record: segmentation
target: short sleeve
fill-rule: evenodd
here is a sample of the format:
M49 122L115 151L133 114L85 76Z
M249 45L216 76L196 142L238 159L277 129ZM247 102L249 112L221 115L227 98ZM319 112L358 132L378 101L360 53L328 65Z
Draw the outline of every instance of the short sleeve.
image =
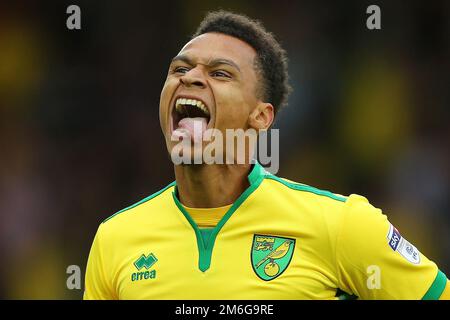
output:
M105 274L102 255L101 229L102 224L98 229L92 244L89 256L86 270L85 283L85 289L83 299L86 300L100 300L115 299L112 292L111 286L107 279L108 279L107 275Z
M347 199L342 215L342 220L337 239L336 250L336 260L338 275L339 287L347 293L355 295L361 299L406 299L410 300L423 299L438 299L444 290L447 278L438 268L436 264L423 255L416 247L405 239L398 230L388 220L381 210L374 207L363 196L353 195Z

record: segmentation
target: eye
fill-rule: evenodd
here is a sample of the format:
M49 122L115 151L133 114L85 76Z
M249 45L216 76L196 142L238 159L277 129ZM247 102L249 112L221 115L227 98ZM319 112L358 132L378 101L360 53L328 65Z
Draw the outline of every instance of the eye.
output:
M179 67L174 67L173 72L178 73L184 74L189 71L189 68L181 66L177 66Z
M213 71L211 74L211 76L216 77L220 77L231 78L231 75L227 72L220 70L216 70L218 71Z

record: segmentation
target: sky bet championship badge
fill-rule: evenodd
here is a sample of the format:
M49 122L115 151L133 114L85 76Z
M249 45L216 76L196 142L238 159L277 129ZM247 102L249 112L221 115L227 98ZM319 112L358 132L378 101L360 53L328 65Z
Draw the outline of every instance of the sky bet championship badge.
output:
M393 250L398 252L406 259L410 262L414 264L420 264L420 253L417 248L400 235L399 231L391 225L387 236L389 245Z
M251 254L251 260L253 269L261 280L269 281L274 279L283 273L288 267L293 255L295 244L295 239L272 236L255 234L253 240Z

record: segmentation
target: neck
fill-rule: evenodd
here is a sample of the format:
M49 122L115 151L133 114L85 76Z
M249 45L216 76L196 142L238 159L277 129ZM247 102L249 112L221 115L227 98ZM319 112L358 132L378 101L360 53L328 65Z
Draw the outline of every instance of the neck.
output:
M179 165L175 166L175 175L177 184L179 199L185 206L196 208L212 208L224 206L234 203L237 199L249 186L248 177L250 170L250 164L245 165Z

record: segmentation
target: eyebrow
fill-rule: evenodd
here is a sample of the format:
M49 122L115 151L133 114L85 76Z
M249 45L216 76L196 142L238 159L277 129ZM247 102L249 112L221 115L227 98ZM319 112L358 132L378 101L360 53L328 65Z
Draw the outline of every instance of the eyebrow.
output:
M240 73L241 71L239 67L234 61L224 58L218 58L210 61L206 66L213 67L224 64L233 67L239 71ZM185 55L178 55L173 58L171 62L180 61L182 61L192 66L195 64L192 60L192 59Z

